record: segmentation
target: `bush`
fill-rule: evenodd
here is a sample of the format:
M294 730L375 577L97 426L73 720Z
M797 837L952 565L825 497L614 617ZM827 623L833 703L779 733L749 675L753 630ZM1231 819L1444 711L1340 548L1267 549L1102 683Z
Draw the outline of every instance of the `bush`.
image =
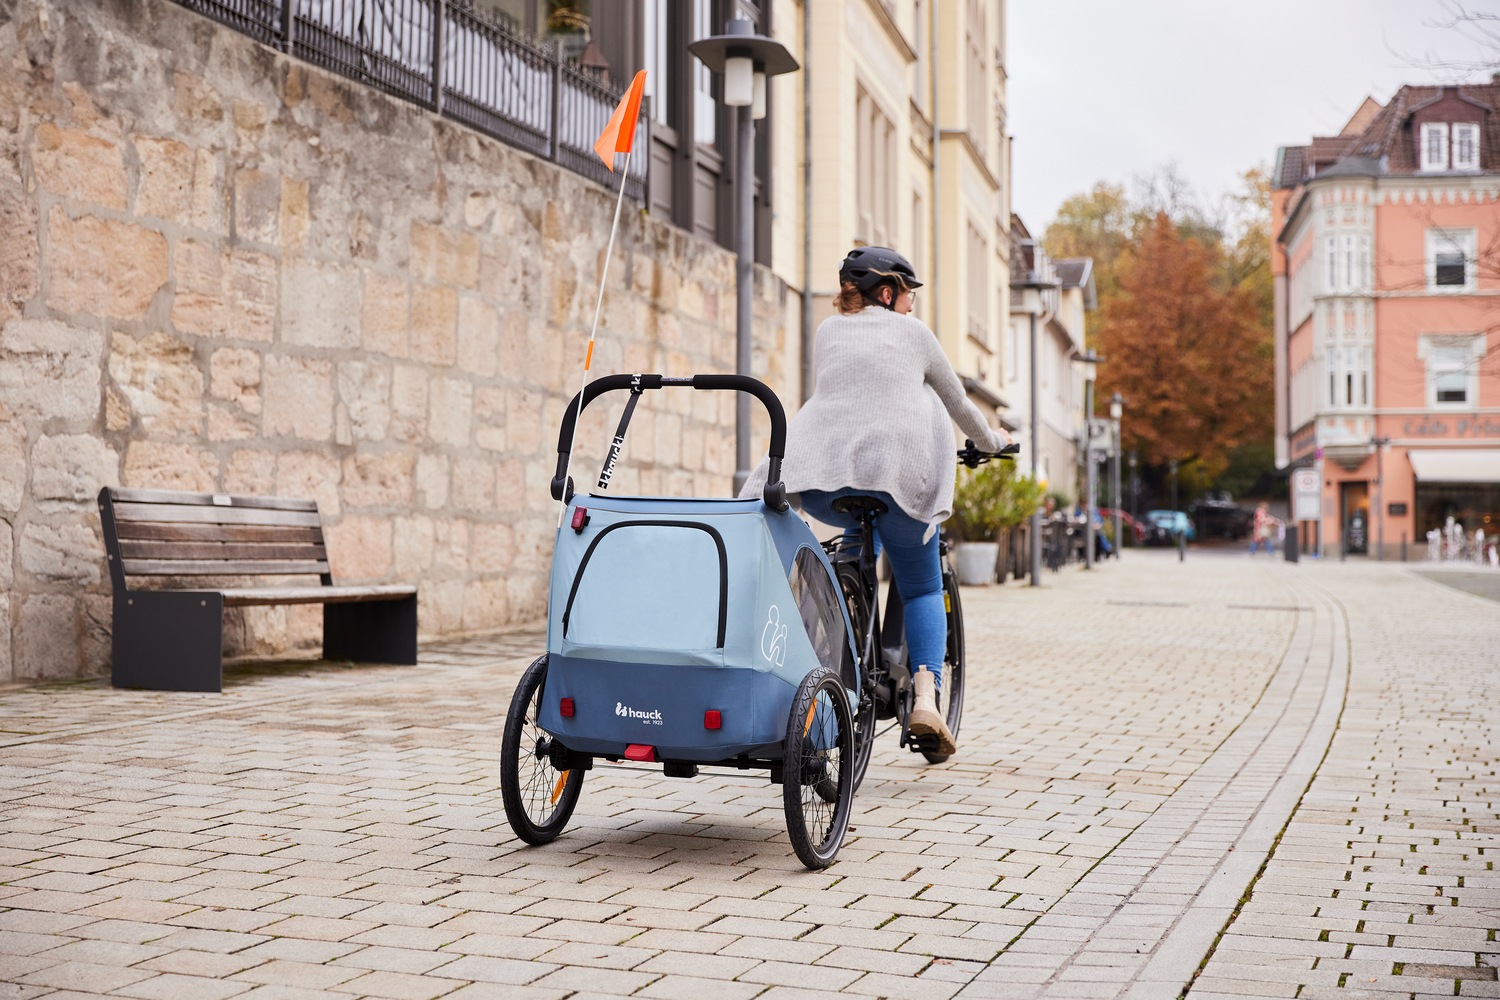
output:
M960 466L955 487L953 513L947 523L948 530L958 541L992 541L1003 531L1023 524L1041 504L1045 492L1032 478L1018 473L1013 462L996 460L977 470L970 470Z

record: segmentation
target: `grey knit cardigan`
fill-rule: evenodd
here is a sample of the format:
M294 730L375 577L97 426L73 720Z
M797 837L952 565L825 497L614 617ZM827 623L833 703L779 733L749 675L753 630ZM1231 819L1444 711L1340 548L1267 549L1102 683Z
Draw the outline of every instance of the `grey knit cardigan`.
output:
M919 318L869 306L856 314L830 316L816 331L813 359L816 391L789 423L783 476L789 495L809 490L831 491L847 487L888 492L903 512L929 524L940 523L951 514L956 464L955 439L949 418L983 450L997 451L1009 441L1006 435L989 427L982 414L969 399L932 331ZM740 496L758 496L765 481L766 464L763 460L742 489Z

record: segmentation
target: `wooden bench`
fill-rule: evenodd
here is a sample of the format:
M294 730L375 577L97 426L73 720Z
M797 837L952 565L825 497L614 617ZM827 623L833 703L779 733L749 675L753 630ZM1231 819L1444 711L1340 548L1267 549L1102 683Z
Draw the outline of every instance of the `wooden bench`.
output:
M113 590L112 681L115 687L221 692L223 611L224 607L318 603L323 605L323 658L414 665L417 655L417 590L407 585L334 585L319 512L314 500L104 487L97 496ZM222 578L259 576L294 577L314 574L320 578L320 585L190 589L168 586L151 589L130 589L127 578L208 576Z

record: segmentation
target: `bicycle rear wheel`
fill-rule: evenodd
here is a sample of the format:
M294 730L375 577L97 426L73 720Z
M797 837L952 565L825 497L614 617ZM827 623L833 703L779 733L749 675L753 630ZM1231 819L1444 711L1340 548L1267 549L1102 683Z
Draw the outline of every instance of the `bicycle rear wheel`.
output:
M584 773L582 769L559 770L551 761L553 739L537 723L543 682L546 672L547 657L543 654L526 670L513 696L503 730L501 752L501 792L507 820L518 837L530 845L548 844L558 836L570 818L580 796Z
M950 567L945 565L943 575L943 590L947 635L944 664L938 692L938 710L944 717L953 736L957 740L962 713L965 675L965 649L962 614L957 579ZM947 760L949 755L923 751L924 756L930 763L940 763Z
M826 868L835 858L848 827L854 792L854 758L853 721L848 696L838 673L821 666L804 677L797 690L788 721L783 764L783 798L789 838L799 859L810 869Z
M860 788L872 755L877 723L875 699L873 694L874 679L867 675L875 669L880 655L877 649L871 649L866 657L863 647L870 618L870 609L858 572L850 568L842 568L837 574L861 659L859 701L853 718L854 740L854 789Z

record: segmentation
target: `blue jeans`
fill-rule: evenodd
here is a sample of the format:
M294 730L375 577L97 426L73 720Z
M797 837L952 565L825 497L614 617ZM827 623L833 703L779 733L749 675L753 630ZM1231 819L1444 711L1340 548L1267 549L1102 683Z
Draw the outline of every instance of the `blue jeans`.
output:
M920 666L930 667L939 681L947 640L938 537L936 529L923 541L930 525L906 515L885 492L847 488L832 492L804 491L800 496L803 512L822 522L856 534L859 523L854 517L833 511L832 502L842 496L858 495L875 497L887 504L889 511L876 519L876 556L883 548L889 557L896 586L904 605L909 667L914 671Z

